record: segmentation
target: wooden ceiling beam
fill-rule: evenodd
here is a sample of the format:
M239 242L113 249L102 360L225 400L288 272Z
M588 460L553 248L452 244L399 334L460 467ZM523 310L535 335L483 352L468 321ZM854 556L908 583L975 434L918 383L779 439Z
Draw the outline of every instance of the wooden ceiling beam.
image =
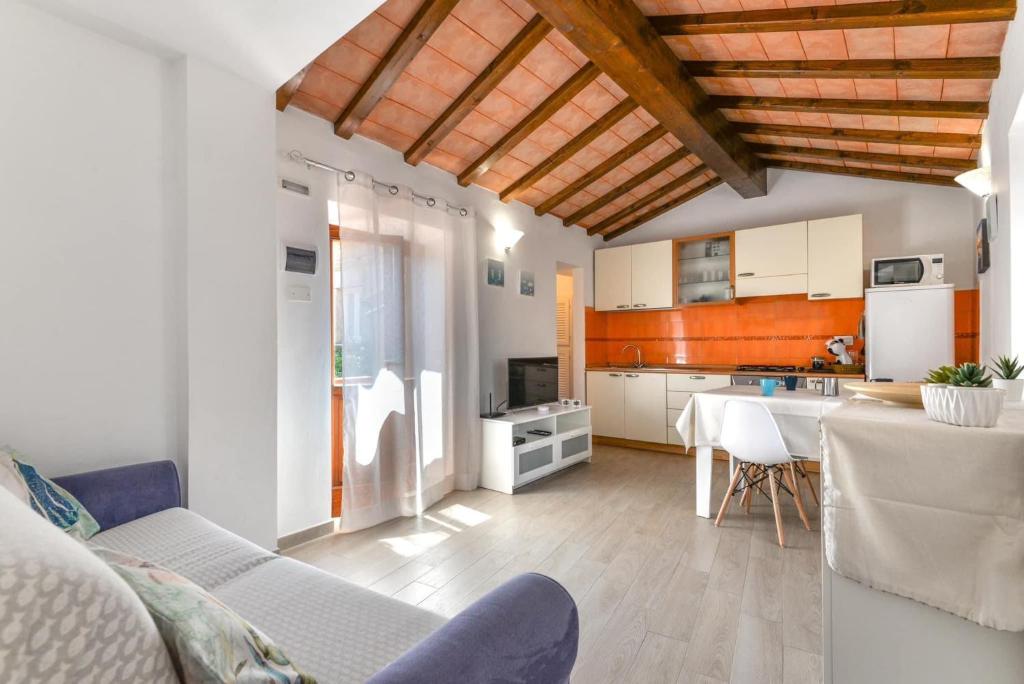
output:
M758 124L740 123L735 125L740 134L841 141L868 142L977 149L981 147L981 136L972 134L948 133L937 133L847 128L835 128L773 124Z
M683 174L639 199L587 229L588 236L600 233L652 203L681 188L707 171L707 167L702 164Z
M547 213L600 178L667 134L665 128L659 124L646 132L598 165L537 206L534 211L536 215L540 216Z
M996 57L965 57L961 58L827 60L703 61L688 61L684 63L688 73L698 77L748 78L883 79L997 79L1000 72L1000 59Z
M475 109L498 85L544 38L552 28L540 15L535 15L475 79L449 106L405 152L405 162L415 165L421 161Z
M528 114L496 143L482 155L463 170L458 176L458 183L463 186L468 185L491 168L499 160L526 138L600 75L600 70L593 62L588 62L549 96L534 110Z
M721 177L743 197L759 197L767 194L766 174L759 159L754 155L721 113L708 106L707 95L696 81L680 64L676 56L632 0L528 0L532 5L575 46L681 142Z
M723 180L717 177L704 184L676 198L661 204L621 226L603 235L603 240L608 241L618 237L644 224L660 215L693 199L722 184Z
M963 171L977 168L977 160L911 155L891 154L780 145L753 145L755 152L762 156L798 156L837 160L846 160L893 165Z
M276 94L276 107L277 111L284 111L291 101L295 94L299 89L312 64L306 66L284 84L277 89Z
M812 113L951 118L983 120L988 117L989 107L987 102L899 100L869 100L735 96L713 96L710 103L715 107L721 109L778 111Z
M651 17L651 22L661 35L687 35L808 31L956 24L1013 20L1016 11L1015 0L902 0L898 2L881 2L759 10L717 12L702 14L682 14Z
M567 227L577 223L582 219L597 211L611 202L666 170L674 164L684 159L692 153L686 148L682 147L670 153L621 184L616 185L614 189L597 198L580 209L574 212L563 220L563 225Z
M828 173L840 175L926 184L948 187L960 187L951 176L934 175L905 172L896 172L880 170L839 166L773 159L767 161L771 167L804 171L818 173Z
M349 139L388 91L456 5L459 0L424 0L417 12L395 40L368 78L360 87L335 122L336 135Z
M499 195L500 200L508 202L515 199L539 180L553 171L637 108L636 104L629 96L625 99L535 167L503 189Z

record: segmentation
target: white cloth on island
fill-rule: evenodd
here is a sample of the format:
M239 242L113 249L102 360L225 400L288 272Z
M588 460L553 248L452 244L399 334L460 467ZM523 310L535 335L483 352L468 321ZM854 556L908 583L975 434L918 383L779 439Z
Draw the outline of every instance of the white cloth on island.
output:
M822 525L827 563L837 573L879 590L907 597L954 614L989 628L1024 632L1024 409L1006 409L995 428L963 428L930 421L923 410L865 401L852 401L823 417Z
M820 435L819 420L822 415L840 406L843 400L836 397L824 397L817 391L805 389L790 391L779 388L772 397L762 396L760 386L738 385L694 394L677 420L676 427L686 447L703 446L719 447L725 403L730 400L746 400L764 404L775 418L790 454L814 460L820 460Z

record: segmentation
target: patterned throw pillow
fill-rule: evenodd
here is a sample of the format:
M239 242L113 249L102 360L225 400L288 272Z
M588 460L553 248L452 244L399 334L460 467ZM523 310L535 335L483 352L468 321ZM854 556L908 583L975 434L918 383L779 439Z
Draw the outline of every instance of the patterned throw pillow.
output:
M165 643L180 678L185 684L213 682L225 682L283 684L316 684L314 679L298 670L270 639L200 587L173 572L149 562L89 543L89 548L112 568L138 595L150 613Z
M20 460L20 455L10 448L4 447L0 449L0 470L4 471L3 475L4 485L23 500L26 492L28 502L34 510L71 536L81 540L87 540L99 531L99 525L83 506L70 493L38 473L34 467ZM14 490L8 482L12 471L21 484L21 492Z

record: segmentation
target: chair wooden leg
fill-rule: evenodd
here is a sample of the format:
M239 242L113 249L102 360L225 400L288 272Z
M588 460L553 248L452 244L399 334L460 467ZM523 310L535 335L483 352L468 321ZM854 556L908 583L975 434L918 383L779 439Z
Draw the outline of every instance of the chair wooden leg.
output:
M782 522L777 484L773 473L774 467L767 468L767 470L770 489L771 493L778 538L779 543L781 547L785 547L785 537Z
M804 465L800 464L801 473L803 477L804 477L812 495L812 497L816 506L820 507L819 499L814 487L811 479L807 473Z
M782 472L786 482L793 492L795 502L801 519L806 530L811 530L808 518L804 505L799 487L797 483L798 477L794 465L790 463L788 469L782 465Z
M735 489L742 473L742 464L737 464L718 514L714 523L716 527L720 526L722 520L727 512L729 506Z

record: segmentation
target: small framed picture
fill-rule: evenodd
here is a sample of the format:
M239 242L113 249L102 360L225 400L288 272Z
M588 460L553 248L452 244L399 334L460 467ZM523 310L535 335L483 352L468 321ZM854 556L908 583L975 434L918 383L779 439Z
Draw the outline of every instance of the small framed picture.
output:
M520 271L520 276L519 291L521 295L534 297L535 291L535 284L533 272L527 271Z
M487 259L487 284L498 287L504 287L504 262L499 260L491 259Z

